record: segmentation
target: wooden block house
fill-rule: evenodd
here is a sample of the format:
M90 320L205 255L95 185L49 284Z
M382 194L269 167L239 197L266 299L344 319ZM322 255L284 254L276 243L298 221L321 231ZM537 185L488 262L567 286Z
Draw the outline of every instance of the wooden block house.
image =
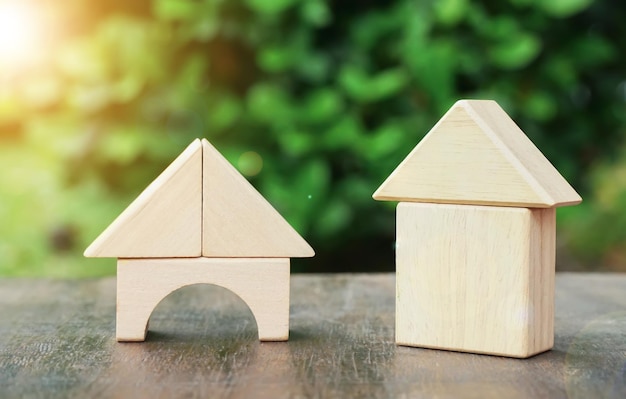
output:
M154 308L165 296L184 286L200 283L213 284L229 289L246 302L256 319L260 340L269 341L287 340L289 331L290 257L311 257L315 252L261 195L207 140L196 139L139 196L84 252L87 257L118 257L117 276L117 320L116 335L118 341L145 341L150 316Z
M396 253L396 342L403 345L525 358L552 348L554 335L555 207L580 203L582 199L495 101L463 100L457 102L441 119L376 191L373 196L377 200L398 201Z

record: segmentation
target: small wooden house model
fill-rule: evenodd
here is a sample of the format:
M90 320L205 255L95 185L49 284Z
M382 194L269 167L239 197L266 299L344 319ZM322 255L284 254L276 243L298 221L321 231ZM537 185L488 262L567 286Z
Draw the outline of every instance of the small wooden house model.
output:
M196 139L139 196L85 251L86 257L117 257L117 320L116 335L118 341L145 341L150 316L154 308L166 295L183 286L200 283L214 284L229 289L246 302L256 319L260 340L269 341L287 340L289 331L290 257L313 257L314 251L282 217L224 157L206 140Z
M373 196L377 200L400 201L397 208L396 272L396 342L403 345L525 358L552 348L554 337L555 207L580 203L582 199L495 101L461 100L451 108L378 189Z

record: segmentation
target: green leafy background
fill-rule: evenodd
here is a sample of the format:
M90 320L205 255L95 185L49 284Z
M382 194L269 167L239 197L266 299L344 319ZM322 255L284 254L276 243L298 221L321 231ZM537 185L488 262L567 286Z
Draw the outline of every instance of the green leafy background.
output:
M393 270L394 204L374 202L370 195L450 106L459 98L496 99L586 200L579 206L559 209L558 269L626 270L626 38L626 3L584 0L510 0L506 1L428 0L231 0L35 1L49 32L41 46L39 60L26 68L13 69L5 59L0 65L0 275L80 277L114 274L115 260L82 258L82 251L194 137L207 137L316 249L316 258L293 261L295 271L356 271Z

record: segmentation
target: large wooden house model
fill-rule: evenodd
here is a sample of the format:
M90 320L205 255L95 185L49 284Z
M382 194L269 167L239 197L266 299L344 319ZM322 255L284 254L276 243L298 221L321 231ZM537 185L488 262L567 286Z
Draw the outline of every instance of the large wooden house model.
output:
M118 257L117 276L117 320L116 335L118 341L145 341L150 316L155 306L166 296L175 290L184 286L200 283L214 284L230 290L243 299L251 310L256 320L260 340L273 341L287 340L289 332L290 257L311 257L315 252L282 217L226 159L206 140L195 139L139 197L84 251L87 257Z
M396 269L396 342L402 345L501 355L524 358L552 348L554 337L555 207L580 203L582 199L495 101L461 100L451 108L377 190L373 196L376 200L399 201L397 210Z

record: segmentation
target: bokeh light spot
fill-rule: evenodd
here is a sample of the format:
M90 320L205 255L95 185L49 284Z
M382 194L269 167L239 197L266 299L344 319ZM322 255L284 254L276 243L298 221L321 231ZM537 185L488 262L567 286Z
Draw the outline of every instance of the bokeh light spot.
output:
M241 173L245 175L250 177L258 175L261 171L263 167L263 160L261 156L257 153L253 151L243 152L239 158L238 163L238 167Z
M13 2L0 2L0 62L5 65L8 64L18 65L23 63L36 56L37 50L37 43L40 36L39 32L40 28L37 13L30 7L20 2L15 1Z

